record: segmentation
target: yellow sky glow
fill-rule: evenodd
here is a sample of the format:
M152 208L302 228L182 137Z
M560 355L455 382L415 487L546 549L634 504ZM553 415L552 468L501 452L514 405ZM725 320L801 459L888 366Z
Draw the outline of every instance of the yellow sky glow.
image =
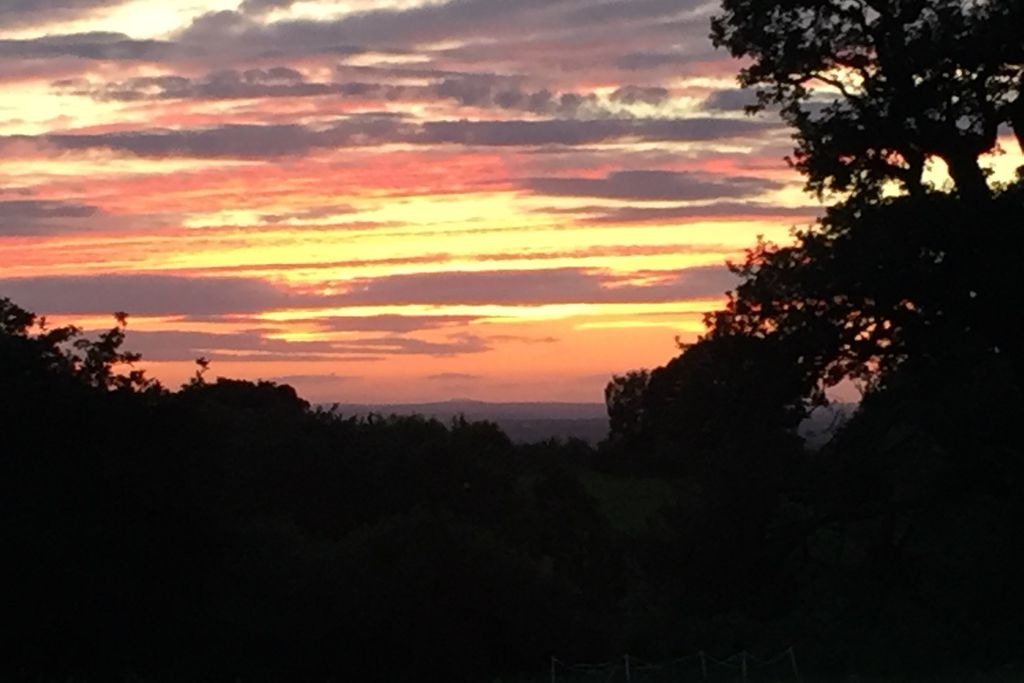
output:
M130 312L128 345L143 352L146 370L172 386L191 377L199 356L211 359L214 375L291 382L312 401L385 402L447 399L601 401L603 385L612 374L663 364L702 332L702 314L720 307L735 280L723 267L761 237L782 244L821 212L782 157L791 150L790 133L775 119L711 104L710 96L735 88L736 64L706 44L709 6L649 7L649 12L593 23L563 7L494 3L469 14L439 0L301 0L262 8L235 0L125 0L92 8L26 4L0 38L25 43L6 59L0 101L0 294L47 316L52 325L75 323L91 331L110 328L112 311ZM1023 159L1009 137L991 161L993 183L1009 180ZM933 164L932 179L941 185L943 170Z

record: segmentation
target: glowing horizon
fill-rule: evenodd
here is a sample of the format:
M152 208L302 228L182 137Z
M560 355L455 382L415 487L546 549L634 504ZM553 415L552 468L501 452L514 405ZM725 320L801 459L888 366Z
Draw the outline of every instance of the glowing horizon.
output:
M188 3L80 0L60 6L26 3L0 12L0 50L5 56L0 124L0 294L52 320L102 330L115 309L131 313L127 346L142 353L149 372L172 387L191 376L198 356L212 360L211 375L288 381L312 401L393 402L449 399L598 401L610 375L666 363L676 352L675 339L694 340L704 312L719 306L735 281L723 263L740 257L759 235L785 242L791 227L809 224L819 210L781 159L790 148L789 133L774 117L744 117L745 96L733 86L736 63L713 51L705 35L712 7L705 3L558 0L542 4L470 0L461 3L196 0ZM1010 155L992 160L999 174L1012 166Z

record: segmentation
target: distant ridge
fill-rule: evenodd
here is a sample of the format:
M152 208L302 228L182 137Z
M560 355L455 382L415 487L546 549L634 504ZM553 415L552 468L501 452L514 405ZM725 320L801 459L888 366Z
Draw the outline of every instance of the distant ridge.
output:
M323 404L323 407L333 407L342 415L364 416L369 414L392 415L419 415L447 422L460 415L471 421L490 421L498 424L515 442L532 442L555 438L577 438L596 444L607 436L608 422L604 403L542 402L489 402L466 399L454 399L448 401L420 403L364 404L347 403Z
M578 438L595 445L608 436L608 420L605 405L600 403L546 402L490 402L467 399L453 399L445 401L420 403L366 404L344 403L320 405L325 408L335 407L342 416L391 415L418 415L439 420L446 423L461 415L470 421L489 421L498 424L513 441L521 443L535 442L553 438ZM802 422L797 431L810 449L815 450L826 444L857 409L856 403L837 402L815 410Z

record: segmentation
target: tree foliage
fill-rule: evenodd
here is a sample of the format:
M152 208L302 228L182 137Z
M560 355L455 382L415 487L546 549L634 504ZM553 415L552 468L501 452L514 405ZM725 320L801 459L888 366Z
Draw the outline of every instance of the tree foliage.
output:
M1011 125L1024 150L1024 42L1019 27L1024 24L1024 10L1017 0L964 1L957 0L724 0L721 13L713 22L712 40L751 63L741 71L740 84L756 89L761 107L780 104L783 117L796 131L795 166L807 176L808 188L877 200L891 180L913 195L926 190L922 177L928 160L935 157L945 162L961 196L978 200L990 194L978 157L995 149L1001 125Z
M570 447L553 443L544 462L526 456L493 424L457 420L449 425L419 417L354 418L314 409L286 384L206 378L203 372L176 392L163 390L126 366L139 357L123 350L124 319L93 342L74 327L50 329L35 316L3 299L0 306L0 419L5 428L0 460L0 535L5 541L5 583L17 587L4 602L5 618L17 627L0 666L4 680L130 679L205 680L447 680L535 670L551 651L582 659L603 656L618 636L624 575L621 547L594 499L568 470ZM572 446L572 463L579 460L579 444Z
M72 377L90 387L110 391L123 390L127 391L160 390L159 384L145 377L144 371L133 368L133 364L141 360L141 355L122 350L129 316L124 312L114 313L116 325L93 340L82 336L82 330L74 326L49 327L46 320L21 308L6 298L0 298L0 341L3 345L2 351L9 361L3 364L7 380L25 386L44 375Z
M954 653L961 665L983 650L995 661L1014 662L1022 642L1013 633L1024 599L1014 577L1024 570L1024 546L1017 521L1024 447L1015 423L1024 407L1024 358L1012 306L1024 293L1018 272L1024 237L1024 180L990 187L979 157L996 149L998 133L1009 126L1023 144L1024 5L1016 1L904 0L725 0L712 28L714 41L746 61L739 83L758 92L757 110L778 105L798 142L793 162L813 192L840 196L822 219L783 246L760 241L731 269L742 279L723 308L706 316L707 333L662 367L615 379L607 392L610 416L620 411L609 446L615 456L645 466L653 453L666 454L682 477L677 504L664 512L662 545L643 561L655 583L697 619L667 618L661 625L690 633L726 622L731 634L794 633L823 668L894 670L903 662ZM805 409L827 403L827 389L853 379L865 393L855 414L820 451L804 452L794 434ZM928 186L924 170L935 159L947 165L956 191ZM715 606L692 596L694 585L714 597Z
M748 252L744 262L733 267L742 280L723 310L708 315L707 321L712 335L738 335L773 339L786 348L789 362L799 366L805 395L821 401L823 390L851 377L870 387L910 356L936 353L951 338L973 337L980 353L1002 353L1020 359L1020 341L1005 307L1021 293L1021 283L1015 273L1017 256L1024 245L1022 191L1012 186L983 206L967 205L955 197L939 193L891 199L877 205L864 207L845 204L831 208L818 226L796 233L793 245L779 246L762 242Z

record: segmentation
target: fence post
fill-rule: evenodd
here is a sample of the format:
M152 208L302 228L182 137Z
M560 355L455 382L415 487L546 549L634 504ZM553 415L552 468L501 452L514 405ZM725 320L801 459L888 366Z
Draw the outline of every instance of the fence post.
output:
M556 659L553 654L550 659L550 683L556 683Z
M707 668L705 654L702 649L699 653L702 677L703 681L707 679Z
M741 654L741 674L742 682L746 683L747 679L747 652L744 650Z
M795 652L792 646L789 649L789 657L790 661L795 677L798 682L801 680L795 656Z
M625 674L625 678L627 683L631 683L630 657L628 654L624 655Z

